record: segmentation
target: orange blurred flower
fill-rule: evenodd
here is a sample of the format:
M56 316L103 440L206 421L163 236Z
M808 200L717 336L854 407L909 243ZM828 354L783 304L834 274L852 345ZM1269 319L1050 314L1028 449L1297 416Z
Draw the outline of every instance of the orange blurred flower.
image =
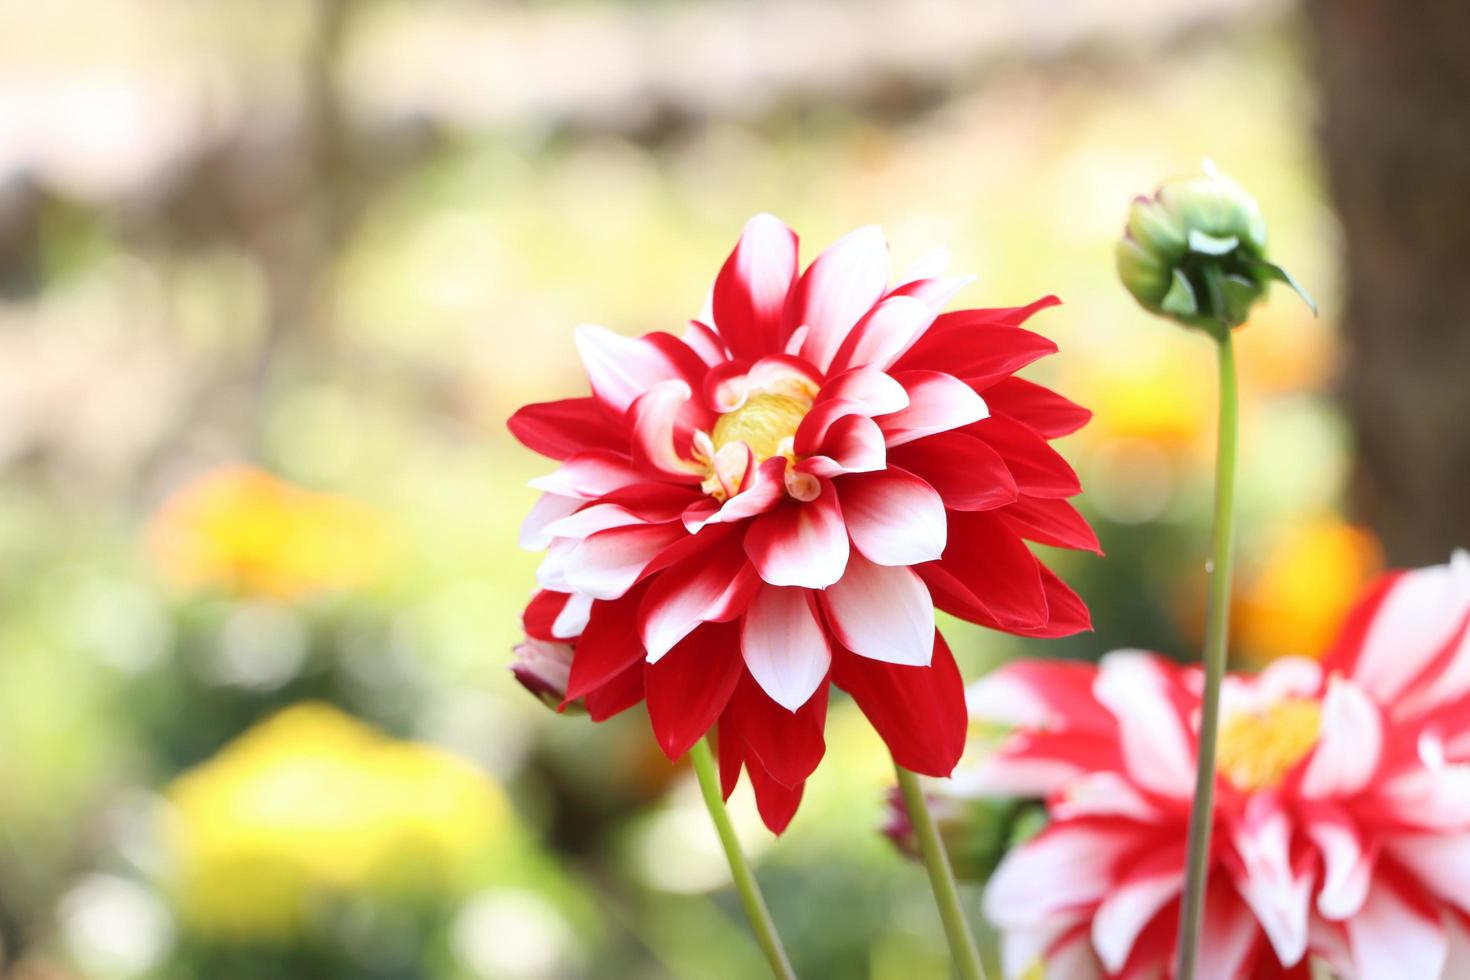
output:
M185 590L218 588L243 596L289 599L359 586L372 578L384 564L387 533L380 513L348 497L304 490L265 472L246 466L228 466L209 472L175 493L153 517L149 535L150 547L166 580Z
M1234 606L1236 637L1246 659L1257 662L1294 654L1321 656L1334 635L1353 600L1382 565L1382 557L1377 540L1370 532L1328 516L1303 523L1295 522L1269 546L1253 574L1248 572L1241 584Z

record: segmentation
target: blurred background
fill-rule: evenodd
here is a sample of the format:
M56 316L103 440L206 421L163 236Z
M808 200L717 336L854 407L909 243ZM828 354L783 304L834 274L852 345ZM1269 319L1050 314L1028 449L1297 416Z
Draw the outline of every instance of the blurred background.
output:
M1199 626L1214 417L1212 351L1202 339L1144 316L1115 282L1111 251L1130 197L1210 157L1259 195L1279 258L1320 300L1319 320L1281 290L1239 336L1245 396L1237 661L1322 650L1356 589L1383 564L1441 561L1467 534L1470 167L1470 7L1380 0L1162 0L965 3L958 0L561 0L0 0L0 974L22 978L742 978L762 975L689 773L661 757L638 710L603 725L551 715L506 672L537 558L513 543L544 462L511 442L502 422L521 403L583 393L570 331L589 319L628 333L678 328L695 313L748 214L770 209L801 231L805 258L852 226L881 222L900 266L941 244L978 277L963 305L1005 306L1057 292L1067 304L1032 321L1063 350L1030 372L1098 413L1061 447L1078 468L1108 558L1051 556L1093 609L1096 633L1048 644L949 628L968 677L1019 653L1091 657L1122 644L1193 657ZM732 804L801 974L879 979L947 976L945 949L923 877L879 835L889 771L880 741L844 700L829 719L829 753L791 830L777 841L761 829L744 786Z

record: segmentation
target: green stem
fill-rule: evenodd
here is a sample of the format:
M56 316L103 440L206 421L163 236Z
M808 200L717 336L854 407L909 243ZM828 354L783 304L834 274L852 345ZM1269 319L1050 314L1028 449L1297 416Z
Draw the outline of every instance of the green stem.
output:
M715 760L706 739L701 739L691 749L689 753L703 797L725 852L735 886L758 944L768 960L773 976L785 980L795 980L795 976L753 873L743 853L724 802Z
M986 980L975 941L972 936L961 905L953 872L942 840L935 826L917 776L895 762L897 778L919 845L956 967L962 980Z
M1200 726L1196 785L1189 828L1186 875L1182 900L1175 977L1179 980L1194 980L1209 862L1216 764L1220 689L1227 656L1233 549L1234 502L1238 448L1238 397L1232 336L1228 326L1219 333L1219 414L1211 561L1203 659L1205 678Z

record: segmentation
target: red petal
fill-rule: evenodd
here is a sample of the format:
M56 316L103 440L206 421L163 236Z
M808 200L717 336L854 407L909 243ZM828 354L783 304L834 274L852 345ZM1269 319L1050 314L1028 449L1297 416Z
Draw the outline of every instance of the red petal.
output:
M658 744L670 759L679 759L713 726L728 703L742 672L738 627L734 624L708 624L698 628L659 661L644 667L644 680L650 718Z
M1027 425L1048 439L1065 436L1083 427L1092 417L1093 413L1046 387L1021 378L1005 378L985 388L983 395L993 414L1011 417Z
M512 415L506 425L518 441L534 451L552 459L563 460L577 453L594 449L626 451L628 442L626 434L602 412L594 398L584 397L527 405Z
M984 624L1007 630L1034 629L1046 625L1049 619L1045 587L1038 561L1018 536L989 513L971 512L950 512L949 545L939 566L961 584L975 603L987 613L991 621Z
M992 384L1040 358L1055 353L1058 348L1053 341L1032 332L1011 327L973 324L962 319L966 311L940 315L914 346L892 366L895 371L920 369L946 372L978 388Z
M982 441L962 432L944 432L889 450L889 462L915 473L937 490L948 508L958 510L988 510L1014 503L1019 495L1015 481L1000 454Z
M601 722L637 704L644 696L644 680L645 670L642 663L636 662L601 687L587 693L584 700L589 716L594 722Z
M741 680L722 723L722 734L728 721L733 729L738 731L747 749L747 756L752 754L773 778L790 787L798 787L816 768L824 754L825 745L823 733L828 701L828 686L825 680L801 708L793 713L774 702L747 673Z
M896 762L912 771L938 777L948 777L963 753L967 724L964 687L960 672L943 637L936 630L932 663L927 667L892 665L839 650L834 659L833 681L851 695L888 746Z
M788 787L772 776L754 758L747 758L747 766L758 809L763 821L772 833L779 834L785 830L801 802L804 785Z
M1089 609L1080 597L1043 563L1037 562L1046 594L1048 619L1044 625L1033 628L1019 628L1010 630L1018 635L1039 638L1057 638L1091 630L1092 626Z
M603 685L645 656L636 628L637 613L647 587L639 584L620 600L594 602L588 624L576 642L567 688L566 700L571 701Z
M717 732L717 747L722 797L727 800L738 784L739 776L744 763L745 748L743 740L733 726L728 711L720 717Z
M555 642L565 642L565 638L557 638L552 631L553 625L569 598L569 594L545 590L538 590L525 609L522 615L523 629L528 636L538 639Z
M1089 551L1101 555L1102 551L1095 533L1078 511L1064 499L1055 498L1021 497L1011 506L998 510L996 516L1024 539L1052 546Z
M1022 423L1004 417L992 416L968 427L965 431L985 441L1003 457L1020 491L1030 496L1054 498L1071 496L1082 492L1075 470L1035 431Z
M735 356L752 360L779 350L780 320L793 282L797 274L798 238L791 229L770 214L758 214L748 221L737 245L721 269L714 286L712 304L716 326Z

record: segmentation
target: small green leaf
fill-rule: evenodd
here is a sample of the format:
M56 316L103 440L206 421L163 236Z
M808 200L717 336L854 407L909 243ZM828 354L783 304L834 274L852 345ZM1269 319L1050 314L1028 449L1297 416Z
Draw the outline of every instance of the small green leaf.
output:
M1188 242L1190 250L1197 253L1218 256L1227 254L1236 249L1240 243L1237 236L1218 237L1196 229L1190 229L1188 236Z
M1315 302L1308 292L1287 272L1280 266L1267 262L1256 262L1255 267L1258 275L1281 282L1293 290L1308 306L1314 316L1318 316L1318 308Z
M1199 314L1199 305L1193 289L1183 272L1176 268L1173 272L1173 283L1161 303L1161 310L1170 315L1180 317L1193 317Z

